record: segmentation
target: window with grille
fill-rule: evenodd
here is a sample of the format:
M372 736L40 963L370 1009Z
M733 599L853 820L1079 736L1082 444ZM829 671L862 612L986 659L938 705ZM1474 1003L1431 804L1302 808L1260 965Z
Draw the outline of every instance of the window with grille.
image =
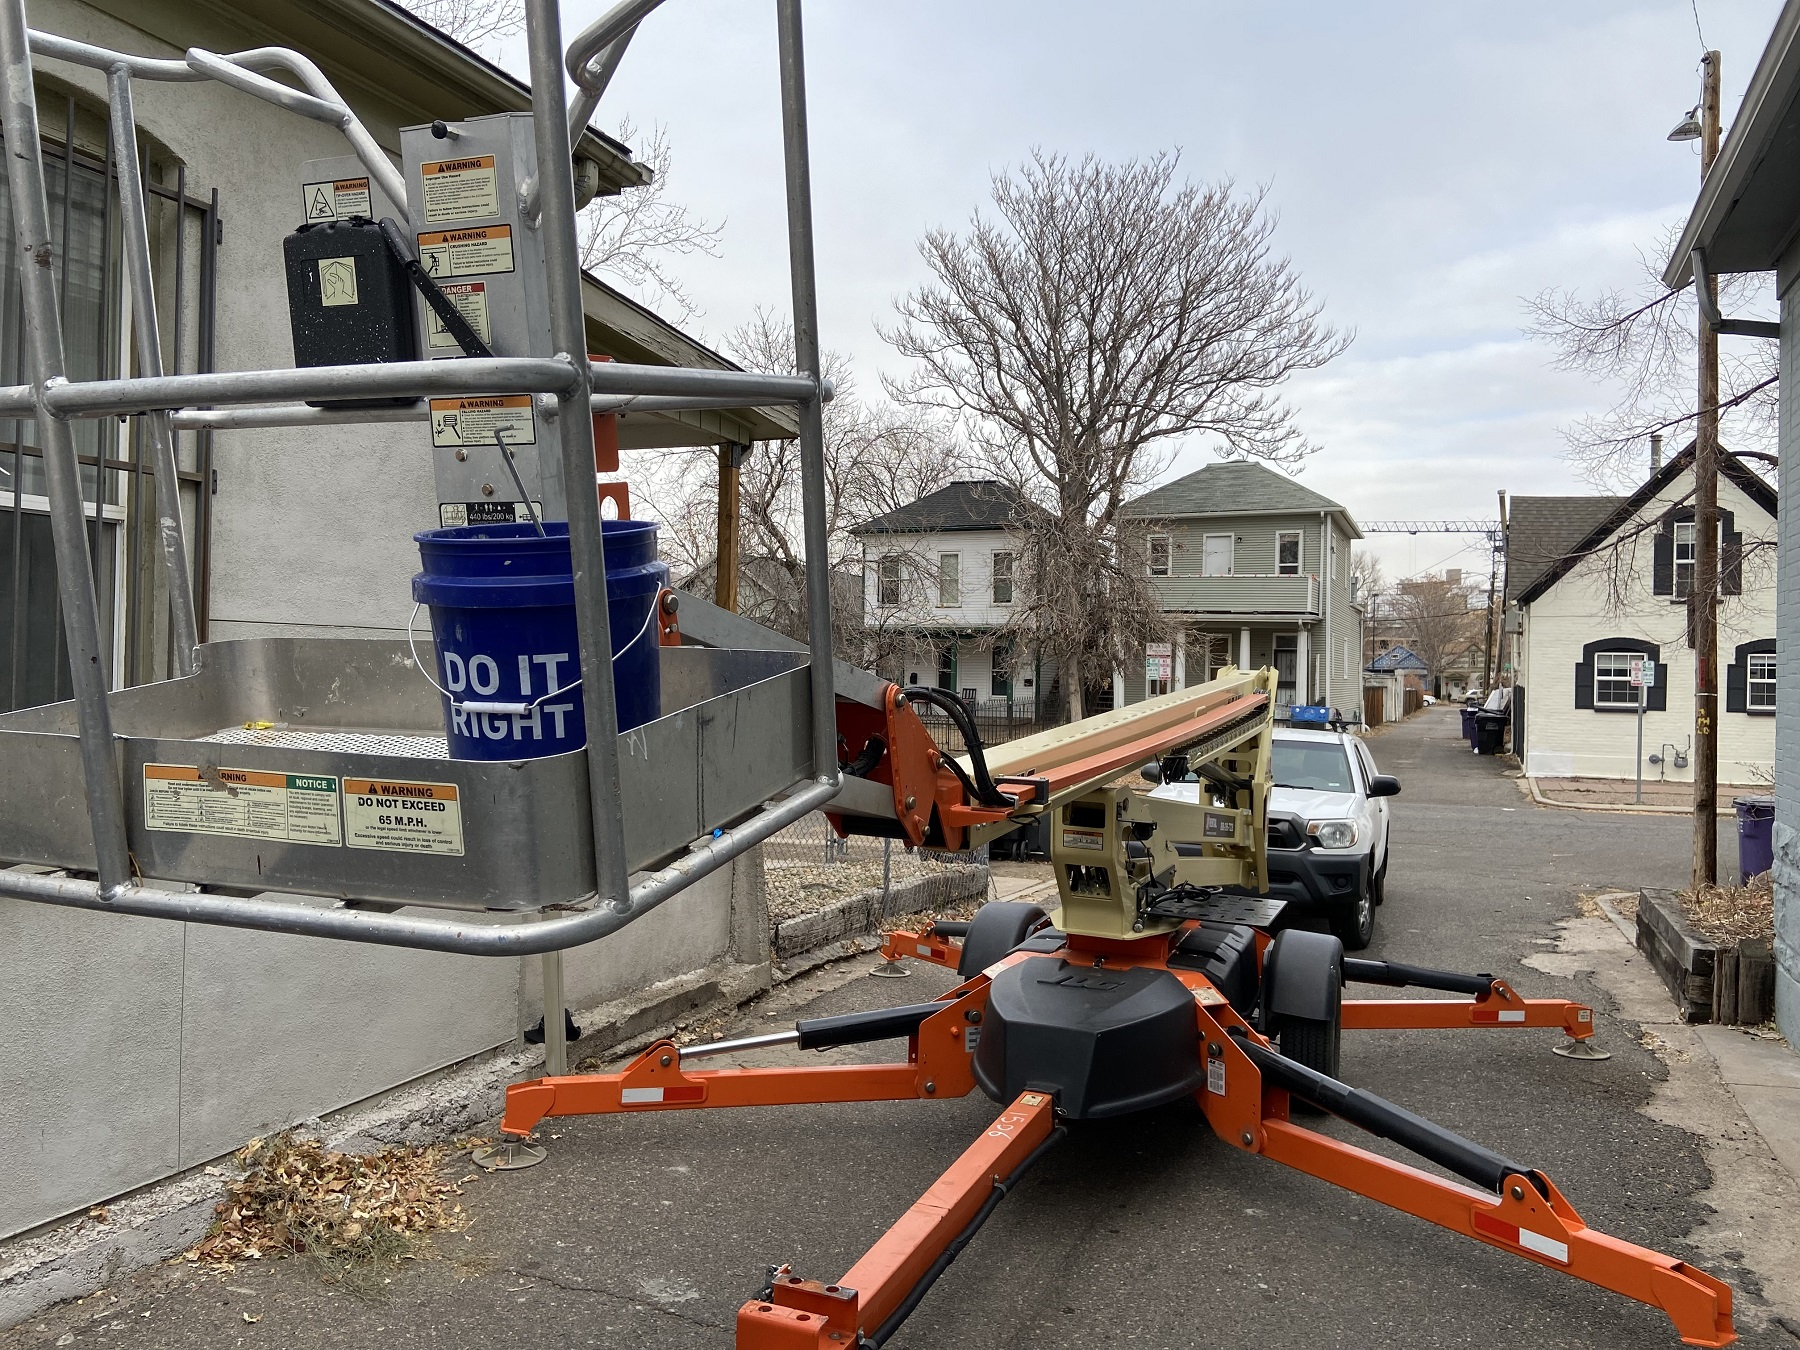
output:
M960 606L960 555L956 553L944 553L939 556L938 589L938 606L943 607L953 607Z
M1776 665L1776 654L1772 652L1762 653L1750 653L1747 658L1747 707L1754 709L1773 709L1777 706Z
M1014 553L1009 551L997 551L992 556L992 600L995 605L1011 605L1014 600Z
M1167 535L1152 535L1147 538L1148 573L1153 576L1169 576L1171 569L1171 538Z
M883 607L894 607L900 605L901 595L901 558L891 556L880 559L878 566L877 604Z
M1640 652L1600 652L1593 657L1594 707L1637 707L1640 691L1630 682L1631 662L1645 659Z

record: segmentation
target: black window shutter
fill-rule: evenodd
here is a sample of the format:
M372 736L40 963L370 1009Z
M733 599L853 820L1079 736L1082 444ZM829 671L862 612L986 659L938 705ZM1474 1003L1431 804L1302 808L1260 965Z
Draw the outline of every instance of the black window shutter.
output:
M1721 570L1721 594L1726 595L1740 595L1742 591L1742 532L1729 530L1723 533L1720 564Z
M1726 667L1725 678L1725 711L1743 713L1747 711L1747 664L1733 663Z
M1645 700L1646 711L1666 711L1668 696L1668 667L1666 663L1657 662L1655 666L1655 684L1647 693Z
M1575 666L1575 693L1574 708L1579 709L1594 709L1593 666L1592 661L1584 661Z
M1674 595L1674 541L1672 529L1666 522L1664 528L1655 535L1653 541L1653 593L1657 595Z

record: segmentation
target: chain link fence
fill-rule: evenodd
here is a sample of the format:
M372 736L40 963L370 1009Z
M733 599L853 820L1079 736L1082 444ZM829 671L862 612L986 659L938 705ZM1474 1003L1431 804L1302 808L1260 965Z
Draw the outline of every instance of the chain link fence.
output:
M770 838L762 846L773 946L778 957L790 956L830 941L876 931L904 914L932 913L987 898L991 883L986 846L960 854L908 848L899 840L853 835L840 839L824 814L812 813Z

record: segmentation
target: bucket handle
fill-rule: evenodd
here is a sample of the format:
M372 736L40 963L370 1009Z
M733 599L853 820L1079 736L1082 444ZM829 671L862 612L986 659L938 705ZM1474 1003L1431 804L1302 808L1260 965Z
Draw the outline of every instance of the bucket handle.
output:
M451 704L453 709L478 714L528 716L545 700L578 688L583 681L579 678L557 690L549 691L527 703L461 701L437 683L417 653L415 633L416 619L423 603L415 603L407 625L409 649L417 667L427 683ZM654 599L644 625L628 643L612 656L614 664L639 643L654 623L660 608L660 598Z

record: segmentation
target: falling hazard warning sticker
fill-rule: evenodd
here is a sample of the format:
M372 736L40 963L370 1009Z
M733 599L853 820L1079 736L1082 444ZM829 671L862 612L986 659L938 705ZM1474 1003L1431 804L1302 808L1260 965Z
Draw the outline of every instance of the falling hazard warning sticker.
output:
M456 448L466 446L493 446L498 437L510 446L535 445L535 425L531 395L492 395L430 399L432 445L437 448Z
M342 783L346 840L350 848L459 856L465 852L458 786L452 784L348 778Z
M369 182L367 177L306 183L302 187L301 198L303 219L308 223L348 220L353 217L368 217L372 215Z

